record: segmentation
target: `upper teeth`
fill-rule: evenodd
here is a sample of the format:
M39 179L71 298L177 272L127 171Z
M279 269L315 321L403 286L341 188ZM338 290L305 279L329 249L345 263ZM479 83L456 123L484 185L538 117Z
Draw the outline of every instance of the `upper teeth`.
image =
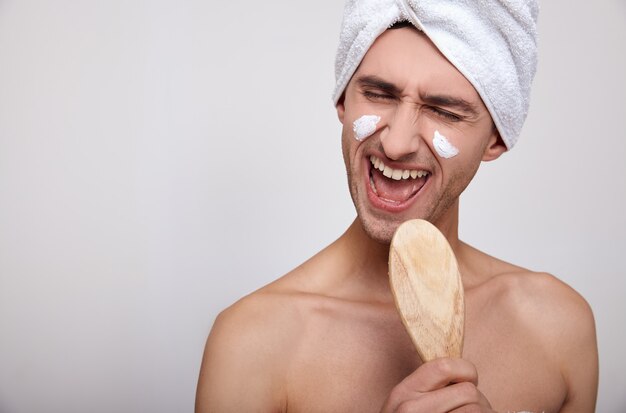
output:
M370 160L375 169L377 169L382 172L383 175L389 178L396 180L408 179L409 177L413 179L420 178L427 176L428 172L423 170L393 169L383 163L380 159L373 155L371 155Z

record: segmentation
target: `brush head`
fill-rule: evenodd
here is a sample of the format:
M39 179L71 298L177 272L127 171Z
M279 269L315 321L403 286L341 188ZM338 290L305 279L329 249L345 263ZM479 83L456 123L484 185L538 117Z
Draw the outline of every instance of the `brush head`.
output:
M450 246L443 234L432 224L424 220L417 219L404 222L396 231L392 239L389 256L389 274L390 284L401 319L415 346L420 357L424 362L443 357L461 357L463 344L464 322L464 291L456 259Z

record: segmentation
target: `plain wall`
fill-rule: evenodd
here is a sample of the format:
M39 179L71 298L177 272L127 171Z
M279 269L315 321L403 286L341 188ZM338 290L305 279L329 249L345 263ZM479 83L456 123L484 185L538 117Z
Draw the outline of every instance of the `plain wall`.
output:
M4 413L191 412L204 342L216 314L230 303L290 270L340 235L354 218L340 152L340 128L331 100L335 54L343 5L338 0L257 2L157 1L0 1L0 411ZM577 1L545 0L540 15L540 62L527 123L517 146L499 160L484 165L462 198L460 238L495 256L529 268L551 272L583 293L596 315L601 366L598 412L626 411L624 385L626 238L626 135L624 131L626 84L626 4L620 0Z

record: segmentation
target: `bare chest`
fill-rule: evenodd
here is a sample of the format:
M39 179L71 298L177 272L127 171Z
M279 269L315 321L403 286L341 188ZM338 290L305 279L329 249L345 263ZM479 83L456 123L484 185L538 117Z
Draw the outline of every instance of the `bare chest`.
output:
M399 320L380 318L369 319L358 316L353 317L341 317L313 322L307 327L307 338L302 340L300 348L290 364L287 386L289 412L378 412L393 387L414 370L421 363L408 336Z
M337 317L331 313L316 317L307 325L306 334L292 360L286 380L289 412L378 412L392 389L421 364L412 344L399 319L389 314L378 316L359 314ZM464 351L463 357L476 365L479 373L479 388L488 399L496 411L556 412L561 405L565 391L559 372L546 357L545 353L535 342L512 329L503 332L500 323L470 317L467 321Z

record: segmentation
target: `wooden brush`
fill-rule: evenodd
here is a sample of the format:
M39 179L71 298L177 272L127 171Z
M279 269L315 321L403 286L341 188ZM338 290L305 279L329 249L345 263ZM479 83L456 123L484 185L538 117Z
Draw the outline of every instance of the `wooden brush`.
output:
M456 259L450 246L443 234L433 225L425 220L416 219L407 221L399 226L392 239L389 256L389 276L391 287L401 319L411 338L421 359L425 362L441 357L461 357L463 344L464 322L464 295L462 283Z

